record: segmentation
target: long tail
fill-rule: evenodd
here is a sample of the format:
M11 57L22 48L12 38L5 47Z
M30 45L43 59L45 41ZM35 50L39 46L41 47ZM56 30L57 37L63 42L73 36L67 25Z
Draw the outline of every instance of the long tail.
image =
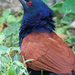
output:
M64 74L60 74L50 73L50 75L75 75L75 74L71 73Z

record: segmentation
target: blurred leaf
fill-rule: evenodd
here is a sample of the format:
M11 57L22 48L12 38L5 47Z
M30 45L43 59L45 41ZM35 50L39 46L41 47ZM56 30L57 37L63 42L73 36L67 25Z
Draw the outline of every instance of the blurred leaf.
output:
M71 23L73 19L67 14L65 14L62 19L61 22L61 23L66 24L70 24Z
M0 75L2 75L2 73L0 73Z
M66 30L75 28L73 26L69 25L68 26L64 26L62 27Z
M11 10L10 9L6 9L3 13L2 15L5 17L8 17L11 12Z
M24 63L31 61L34 61L36 59L27 59L29 60L25 60Z
M55 7L56 9L56 7L59 8L62 6L63 1L61 0L60 0L51 6L50 7L51 9Z
M14 22L9 25L12 27L6 29L8 30L5 30L5 35L7 36L13 34L15 34L16 31L19 31L19 28L21 24L20 23L16 23Z
M66 13L75 13L75 0L65 0L63 4L62 8L65 14Z
M4 63L4 66L8 66L6 65L5 64L8 64L10 61L10 59L4 55L1 55L0 60L3 64Z
M16 19L16 22L20 22L21 21L23 16L19 17Z
M16 75L16 72L14 67L12 65L8 70L8 75Z
M62 28L57 28L56 31L56 33L64 33L66 31Z
M2 33L0 33L0 45L2 43L5 38L5 35Z
M0 46L0 50L7 50L9 49L5 46Z
M72 42L69 38L65 41L69 44L73 43Z
M66 31L66 34L71 37L71 33L68 31Z
M63 24L70 24L72 22L65 20L62 19L61 22Z
M7 53L8 48L4 46L0 46L0 53Z
M75 54L75 44L72 48L72 49Z
M6 72L5 68L3 64L4 63L0 63L0 67L1 69L0 70L2 73L3 71L2 75L5 75L3 73L7 73Z
M5 21L5 18L4 17L0 17L0 23Z
M14 16L10 15L6 18L7 20L7 22L10 22L8 23L16 21L16 18Z
M20 71L20 67L17 67L16 70L16 71L18 75Z
M12 49L13 51L17 51L20 52L20 48L17 47L13 47Z
M51 8L54 12L59 10L61 8L54 7L52 8Z
M41 75L43 75L43 70L41 70Z
M75 38L71 38L71 41L74 42L75 42Z
M13 58L13 61L20 61L20 56L18 52Z
M51 1L49 0L41 0L44 1L46 3L47 1Z
M61 8L62 6L63 1L58 1L60 2L57 2L51 6L50 7L54 12L57 11L61 12L60 11L62 12Z
M19 66L21 67L23 64L19 61L15 61L17 60L13 61L13 63L15 63Z

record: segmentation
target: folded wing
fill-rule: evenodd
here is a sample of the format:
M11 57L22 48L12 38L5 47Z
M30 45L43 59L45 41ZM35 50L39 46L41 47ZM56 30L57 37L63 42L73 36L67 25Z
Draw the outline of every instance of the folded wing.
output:
M22 56L24 56L25 60L30 59L36 59L33 61L31 61L27 63L27 67L31 68L35 70L40 70L51 71L58 74L65 73L71 73L74 68L75 58L75 56L71 48L69 48L67 44L57 35L53 32L50 33L50 34L46 32L44 33L35 33L29 34L23 39L21 48L21 52L20 57L21 55L21 60L23 63Z

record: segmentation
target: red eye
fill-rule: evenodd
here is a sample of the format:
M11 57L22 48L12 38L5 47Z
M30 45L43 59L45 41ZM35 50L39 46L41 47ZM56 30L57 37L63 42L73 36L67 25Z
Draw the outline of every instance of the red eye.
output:
M30 5L32 5L32 2L30 1L27 3Z

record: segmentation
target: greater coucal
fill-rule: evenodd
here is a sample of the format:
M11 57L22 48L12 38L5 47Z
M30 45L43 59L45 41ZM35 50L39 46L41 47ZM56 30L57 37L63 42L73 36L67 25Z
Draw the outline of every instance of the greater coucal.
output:
M75 71L75 55L72 50L57 34L53 31L55 27L54 22L52 19L54 15L53 11L41 0L20 0L20 1L23 6L24 13L22 21L22 26L21 24L19 36L21 50L20 54L21 58L21 62L23 62L23 58L22 57L23 55L25 60L32 59L34 59L34 61L27 62L28 71L30 72L31 71L30 75L41 75L41 72L39 71L43 70L44 71L44 75L72 75L72 72Z

